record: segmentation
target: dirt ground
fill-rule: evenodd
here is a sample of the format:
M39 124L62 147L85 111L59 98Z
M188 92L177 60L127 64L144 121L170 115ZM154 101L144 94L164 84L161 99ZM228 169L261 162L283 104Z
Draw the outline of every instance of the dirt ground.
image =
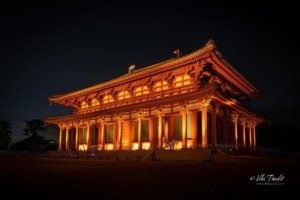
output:
M161 161L145 162L133 162L111 161L80 159L69 159L26 157L0 157L0 186L1 196L7 195L11 198L0 198L3 199L14 199L17 197L36 199L127 199L196 199L210 198L213 199L219 198L226 199L251 199L281 197L287 198L291 197L292 193L298 194L300 175L299 168L300 164L299 160L293 159L283 159L247 157L236 157L224 162L165 162ZM283 181L278 181L280 184L275 185L273 180L269 185L257 185L255 180L249 180L253 176L261 175L264 174L268 175L273 174L277 177L283 174L284 178Z

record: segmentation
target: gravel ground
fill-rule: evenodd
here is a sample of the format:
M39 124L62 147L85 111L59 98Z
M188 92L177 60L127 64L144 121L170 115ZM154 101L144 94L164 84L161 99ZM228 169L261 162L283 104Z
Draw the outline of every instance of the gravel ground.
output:
M195 199L210 198L214 199L218 198L227 199L252 199L290 197L293 193L296 194L300 188L298 182L300 179L300 171L299 173L300 160L294 159L282 159L250 157L232 157L230 161L214 162L165 162L161 161L151 162L133 162L111 161L80 159L65 159L49 158L27 157L0 157L0 186L1 196L6 195L11 198L0 198L3 199L15 199L16 197L36 199L127 199ZM273 175L278 178L282 173L284 179L280 181L267 181L268 177L263 181L250 180L252 176L264 175Z

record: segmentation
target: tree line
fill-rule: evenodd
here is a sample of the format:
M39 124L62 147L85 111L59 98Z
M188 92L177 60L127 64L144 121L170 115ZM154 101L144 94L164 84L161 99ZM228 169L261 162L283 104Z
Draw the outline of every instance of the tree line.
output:
M47 129L47 127L44 122L43 120L37 119L33 119L31 120L24 120L25 124L22 134L28 137L23 140L17 142L12 144L12 125L9 121L5 120L0 120L0 150L13 150L32 151L57 150L57 144L52 140L47 140L43 134L44 134Z

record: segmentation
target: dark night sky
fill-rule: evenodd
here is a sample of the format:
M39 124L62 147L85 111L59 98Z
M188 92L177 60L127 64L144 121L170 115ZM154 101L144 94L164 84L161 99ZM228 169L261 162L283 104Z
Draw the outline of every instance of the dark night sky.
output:
M1 29L0 34L0 61L1 71L0 88L1 92L0 109L0 119L10 120L14 126L14 140L20 138L24 119L43 118L50 115L60 115L67 114L71 111L57 105L50 106L47 98L54 94L66 93L106 81L126 73L129 65L134 64L139 68L171 58L173 49L178 47L182 48L184 54L194 51L205 45L209 38L213 39L225 58L252 83L260 90L266 93L266 97L252 104L255 109L271 118L275 122L292 126L297 122L297 113L299 113L299 98L298 65L299 49L298 12L297 7L286 1L276 4L262 5L253 1L244 2L240 4L228 1L224 3L198 3L186 2L178 3L174 2L166 4L158 3L123 4L101 3L36 3L1 5L0 10Z

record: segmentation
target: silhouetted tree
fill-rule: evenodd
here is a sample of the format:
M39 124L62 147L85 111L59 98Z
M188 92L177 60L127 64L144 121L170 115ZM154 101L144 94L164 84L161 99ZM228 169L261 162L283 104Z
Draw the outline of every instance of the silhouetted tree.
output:
M33 119L30 121L25 120L26 126L25 124L26 128L22 130L24 130L24 133L22 134L29 136L36 136L40 135L38 134L47 130L45 123L42 120L38 119Z
M12 130L11 123L5 120L1 120L0 123L0 149L3 150L7 150L8 148L9 143L11 142L11 138Z
M12 150L33 151L43 151L47 150L48 142L43 135L39 134L42 133L47 130L46 126L42 120L38 119L33 119L29 121L25 120L25 127L23 130L23 134L29 136L29 137L14 144L11 148Z

